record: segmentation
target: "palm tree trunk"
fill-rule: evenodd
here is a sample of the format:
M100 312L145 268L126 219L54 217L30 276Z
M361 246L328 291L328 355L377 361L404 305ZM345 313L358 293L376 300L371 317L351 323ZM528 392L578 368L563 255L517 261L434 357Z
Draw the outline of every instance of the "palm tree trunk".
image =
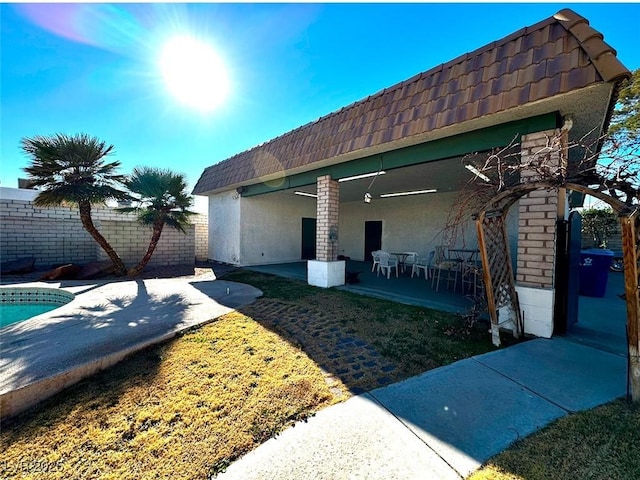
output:
M87 201L83 200L79 202L79 209L81 222L86 231L90 234L110 258L114 265L114 274L117 276L122 276L126 274L126 267L121 259L103 236L102 236L93 223L91 215L91 204Z
M143 257L134 268L129 269L128 274L129 277L135 277L139 275L150 260L156 248L162 233L165 222L162 220L153 223L153 231L152 235L147 251Z

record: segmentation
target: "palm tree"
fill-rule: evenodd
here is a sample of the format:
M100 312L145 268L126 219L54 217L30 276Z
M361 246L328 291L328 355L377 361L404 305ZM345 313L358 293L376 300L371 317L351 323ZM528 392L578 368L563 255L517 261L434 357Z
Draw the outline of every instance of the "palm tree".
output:
M152 236L146 253L136 266L129 269L128 275L132 277L138 276L150 260L156 248L165 225L180 231L186 234L185 228L188 224L188 217L195 213L188 210L193 201L186 191L187 186L184 175L174 173L168 170L151 167L136 167L131 175L123 183L129 190L138 205L133 207L118 208L117 211L124 213L135 212L138 216L138 220L141 224L153 227Z
M24 168L33 186L44 188L34 200L34 204L40 206L57 206L67 203L76 204L79 209L80 219L85 230L92 236L113 262L115 275L123 275L127 272L124 263L94 225L91 214L92 205L103 204L109 199L122 200L130 198L125 192L114 187L125 178L115 172L121 164L117 161L106 163L104 158L113 153L114 146L86 134L78 134L71 136L64 134L55 134L51 136L37 136L20 140L22 149L31 160L31 164Z

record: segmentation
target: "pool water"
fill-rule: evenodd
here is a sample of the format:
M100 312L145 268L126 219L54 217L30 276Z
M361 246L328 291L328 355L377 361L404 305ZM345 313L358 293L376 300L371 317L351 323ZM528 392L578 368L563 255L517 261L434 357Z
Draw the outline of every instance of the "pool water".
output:
M73 300L74 295L61 289L37 287L2 287L0 290L0 328L26 320L30 318L56 309L68 303Z
M13 324L55 309L61 306L58 304L45 304L35 303L31 304L27 303L21 303L17 304L4 304L0 305L0 328Z

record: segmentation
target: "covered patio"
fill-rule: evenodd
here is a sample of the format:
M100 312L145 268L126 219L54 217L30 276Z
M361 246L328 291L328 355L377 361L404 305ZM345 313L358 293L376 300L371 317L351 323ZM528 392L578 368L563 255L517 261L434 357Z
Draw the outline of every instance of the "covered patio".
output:
M468 291L463 293L459 281L455 292L442 284L437 292L432 286L431 279L425 280L424 274L411 278L411 271L409 267L404 273L400 271L397 279L395 273L388 279L383 274L377 275L372 270L372 262L346 260L346 268L347 272L359 272L359 283L346 284L335 288L363 295L390 300L395 302L440 310L455 313L464 313L473 305L472 296ZM245 267L248 270L276 275L307 282L307 261Z
M480 244L472 215L480 212L468 207L475 194L464 189L469 182L490 182L482 172L487 156L510 150L520 175L535 183L535 167L542 156L556 167L578 163L606 130L621 82L631 74L616 58L616 52L585 19L567 8L546 19L383 90L271 140L205 168L193 192L209 198L209 259L237 266L290 273L314 286L339 288L388 297L393 294L400 301L448 310L463 311L473 303L462 294L441 287L437 293L425 279L387 278L371 276L370 262L372 251L417 252L422 258L439 247L481 250L487 258L485 246ZM496 326L510 322L528 334L548 338L554 333L555 279L565 265L557 261L557 226L565 221L570 205L565 191L554 186L526 194L492 226L497 239L490 248L503 256L496 264L512 285L508 299L520 298L499 313L504 317ZM362 271L360 284L345 284L346 271ZM499 218L491 212L482 218Z

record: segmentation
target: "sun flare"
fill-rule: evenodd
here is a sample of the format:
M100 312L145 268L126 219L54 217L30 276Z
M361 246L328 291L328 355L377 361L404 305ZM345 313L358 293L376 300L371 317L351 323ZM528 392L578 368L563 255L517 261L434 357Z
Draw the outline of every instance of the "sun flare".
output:
M185 105L205 112L212 111L222 103L228 94L229 84L225 66L211 45L189 36L175 36L168 40L162 47L159 61L161 73L168 90L174 95L179 102Z

